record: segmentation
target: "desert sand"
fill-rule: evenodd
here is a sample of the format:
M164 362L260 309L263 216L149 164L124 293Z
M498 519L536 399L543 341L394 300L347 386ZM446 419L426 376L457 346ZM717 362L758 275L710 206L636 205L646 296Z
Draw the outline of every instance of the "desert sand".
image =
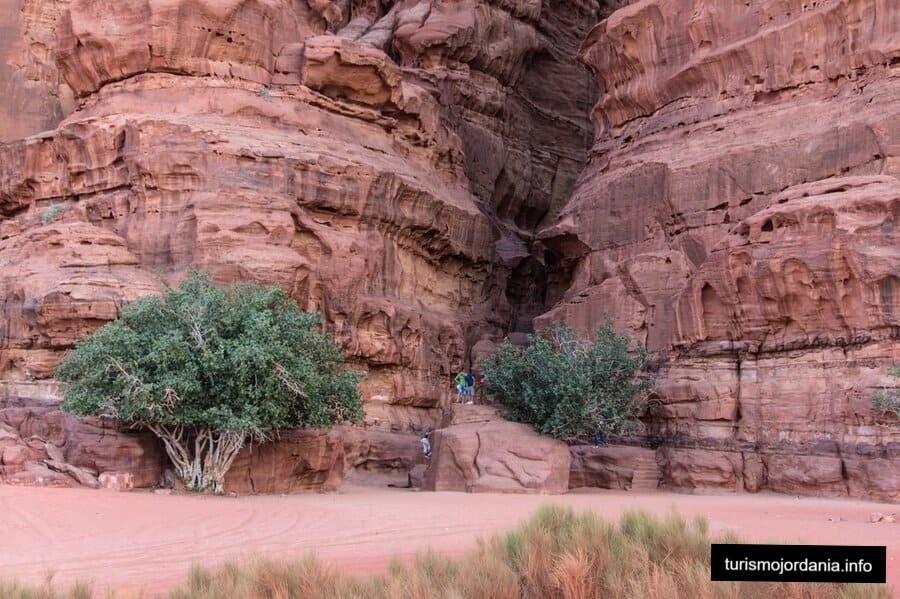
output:
M52 572L55 584L67 584L77 580L91 581L97 590L112 588L142 589L152 594L170 589L184 581L192 562L211 566L223 561L261 555L288 558L314 551L322 560L348 570L362 573L384 571L391 555L409 556L428 547L455 555L473 546L478 537L508 528L528 518L541 503L554 502L616 518L624 509L639 508L662 515L674 507L684 516L707 515L713 532L731 529L748 539L760 542L771 540L817 544L887 545L888 582L900 587L900 523L869 523L870 513L900 511L896 506L856 500L825 499L768 494L748 495L691 495L660 492L582 491L552 496L537 496L415 492L410 490L347 486L338 494L226 497L14 487L0 485L0 578L40 584Z

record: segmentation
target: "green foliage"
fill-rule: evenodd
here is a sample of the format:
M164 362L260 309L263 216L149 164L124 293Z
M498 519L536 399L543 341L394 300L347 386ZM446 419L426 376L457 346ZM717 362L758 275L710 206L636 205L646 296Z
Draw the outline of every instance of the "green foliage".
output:
M53 204L42 214L41 220L43 225L47 225L55 221L60 216L71 208L65 204Z
M57 379L69 383L63 408L78 415L104 415L128 422L254 433L302 425L324 428L338 421L356 421L363 415L357 383L360 375L343 368L344 357L339 345L320 331L320 316L303 312L278 288L241 285L226 289L215 286L206 274L193 271L178 289L169 289L164 298L148 296L127 306L118 318L78 344L57 370Z
M886 388L874 394L873 401L873 405L877 410L891 413L900 418L900 388L895 387L893 388ZM896 366L889 369L889 374L896 378L900 378L900 367Z
M653 384L649 377L640 375L648 366L649 354L643 347L629 352L630 339L625 335L617 335L608 321L596 331L593 343L578 341L572 328L560 325L543 335L529 335L529 345L523 349L515 347L507 340L480 365L486 377L486 392L508 409L508 417L514 420L533 424L538 432L560 438L573 437L602 431L619 435L637 427L635 398Z

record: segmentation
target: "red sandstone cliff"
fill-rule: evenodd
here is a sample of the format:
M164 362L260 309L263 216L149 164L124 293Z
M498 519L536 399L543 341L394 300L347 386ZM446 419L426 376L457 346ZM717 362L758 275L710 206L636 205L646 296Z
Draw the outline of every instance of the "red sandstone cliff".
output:
M589 141L588 109L596 99L594 82L574 57L579 43L602 15L596 2L493 2L270 0L191 1L4 0L0 46L11 97L0 119L0 249L3 343L0 347L0 379L27 380L48 378L61 354L74 340L115 316L122 303L176 281L190 267L206 268L219 280L249 279L282 285L305 308L321 310L357 365L365 369L368 424L395 429L437 423L451 373L469 363L473 345L491 346L516 322L527 325L543 304L532 301L531 271L540 267L528 249L535 227L547 212L564 203L584 162ZM69 208L50 223L41 220L54 203Z
M623 8L595 27L580 50L581 60L595 72L602 94L593 112L596 137L589 162L564 210L539 233L544 242L572 262L573 278L561 302L538 322L562 319L589 329L608 311L620 327L628 329L666 358L659 390L661 404L652 411L654 434L666 447L661 453L668 483L684 487L785 491L900 499L900 428L878 424L870 401L888 366L900 357L900 5L884 0L754 2L647 0Z
M400 431L438 422L451 373L510 332L562 319L588 331L607 314L659 352L665 363L651 429L670 485L859 495L900 500L900 433L877 423L869 401L888 363L899 361L900 219L900 9L887 0L746 2L501 0L200 0L0 0L0 79L8 91L0 115L0 381L44 380L73 341L115 316L123 303L177 281L190 266L205 268L223 281L245 278L282 285L305 307L321 310L366 378L367 424ZM362 446L374 462L406 453ZM55 203L69 207L55 219L42 219Z

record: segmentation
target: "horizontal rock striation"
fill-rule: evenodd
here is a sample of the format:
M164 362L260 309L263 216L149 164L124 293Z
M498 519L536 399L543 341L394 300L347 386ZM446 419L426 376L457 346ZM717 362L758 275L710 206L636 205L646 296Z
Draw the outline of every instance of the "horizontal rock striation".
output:
M661 444L667 482L670 486L857 496L900 501L900 473L892 465L900 444L900 427L872 407L873 392L890 382L885 369L900 360L900 228L900 10L895 3L877 0L759 3L644 0L620 9L592 30L579 54L595 74L602 93L593 113L596 135L590 159L565 209L539 232L542 242L573 264L571 281L558 305L536 320L539 325L564 319L586 332L606 315L661 355L659 396L648 416L652 439Z

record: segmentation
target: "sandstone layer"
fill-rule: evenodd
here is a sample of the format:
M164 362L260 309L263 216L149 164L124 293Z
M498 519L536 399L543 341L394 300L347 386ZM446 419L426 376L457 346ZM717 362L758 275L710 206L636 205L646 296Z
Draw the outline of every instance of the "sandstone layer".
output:
M881 0L757 3L641 0L615 12L591 31L578 55L595 73L602 94L593 112L596 135L590 159L565 209L539 232L544 245L564 256L573 273L560 303L537 320L539 326L562 319L587 332L606 316L659 354L659 393L648 416L652 439L666 448L660 452L669 486L861 496L900 501L900 473L894 465L900 446L900 427L872 408L873 393L891 382L885 369L900 360L900 16L898 3Z
M16 485L59 487L83 486L121 491L174 485L181 486L167 468L168 462L159 440L151 432L134 430L104 419L79 419L60 410L59 399L0 399L0 482ZM278 432L272 442L244 447L235 459L225 479L224 491L242 494L281 494L308 491L337 491L347 475L356 472L381 474L380 483L398 472L406 472L423 459L417 435L388 433L347 427L336 427L329 430L298 429ZM23 385L19 385L18 395L27 395Z
M569 482L569 489L587 487L641 491L655 490L659 486L660 469L657 463L657 451L648 448L620 445L595 447L587 446L570 446L571 460Z
M0 78L11 92L0 118L0 196L0 331L0 381L45 380L72 343L116 316L123 303L178 282L189 267L209 270L218 281L250 280L282 286L304 309L319 310L366 378L363 389L369 430L408 431L436 424L449 394L451 374L471 364L474 346L490 349L510 329L526 327L545 306L543 253L533 236L540 221L564 204L584 163L590 141L589 108L596 99L596 85L574 54L590 27L610 11L598 2L439 1L141 0L125 4L100 0L0 0L0 52L7 55ZM24 110L28 98L41 119Z
M344 471L344 455L341 434L337 431L293 430L280 433L274 442L244 447L235 459L225 478L224 487L229 492L242 493L283 494L309 490L326 491L336 491L341 487Z

